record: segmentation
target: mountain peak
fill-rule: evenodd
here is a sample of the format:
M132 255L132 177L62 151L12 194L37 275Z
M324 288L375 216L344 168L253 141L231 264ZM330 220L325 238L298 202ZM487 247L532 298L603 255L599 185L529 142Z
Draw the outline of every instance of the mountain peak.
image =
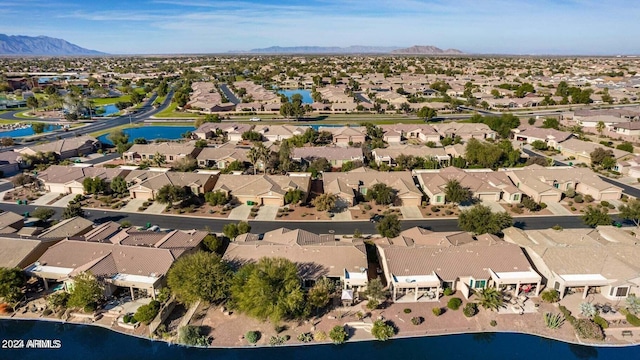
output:
M68 42L62 39L54 38L42 35L34 37L21 35L12 35L0 34L0 55L39 55L54 56L77 55L104 55L104 53L94 50L89 50Z
M425 46L415 45L409 48L399 49L395 50L390 53L395 54L401 54L424 55L448 55L463 54L463 52L459 50L455 49L449 49L443 50L437 47L429 45Z

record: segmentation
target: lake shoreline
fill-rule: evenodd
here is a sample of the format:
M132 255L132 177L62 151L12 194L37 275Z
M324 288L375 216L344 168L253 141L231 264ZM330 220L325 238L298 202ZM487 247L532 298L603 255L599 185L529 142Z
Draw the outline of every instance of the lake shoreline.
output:
M21 317L15 314L12 316L0 316L0 321L5 320L42 322L65 324L69 324L77 326L91 326L106 329L119 334L158 343L164 343L170 346L176 346L188 348L203 349L257 349L279 347L277 348L325 345L334 345L331 341L320 342L298 343L286 343L282 345L275 346L263 344L259 344L240 346L213 346L203 347L184 345L166 340L143 336L122 331L115 328L97 323L92 323L69 321L51 318L35 318ZM549 340L561 342L566 344L598 348L621 348L638 347L640 344L636 343L623 344L591 343L582 342L578 340L574 341L550 336L542 334L517 330L478 330L476 331L459 331L427 333L418 335L406 335L398 334L386 341L406 339L414 339L434 337L440 337L460 335L489 334L510 334L527 335ZM370 339L359 339L347 340L344 344L367 342L381 342L372 338Z

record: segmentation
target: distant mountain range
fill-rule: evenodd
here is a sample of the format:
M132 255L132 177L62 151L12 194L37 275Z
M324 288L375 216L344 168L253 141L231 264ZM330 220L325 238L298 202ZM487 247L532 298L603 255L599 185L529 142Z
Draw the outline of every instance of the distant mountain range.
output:
M462 54L461 51L454 49L443 50L433 46L414 46L409 48L391 47L369 46L330 47L314 46L303 46L289 47L271 46L273 47L253 49L245 52L232 51L235 53L268 54L390 54L412 54L437 55Z
M94 50L86 49L61 39L54 38L43 36L32 37L19 35L11 36L4 34L0 34L0 55L43 55L47 56L76 55L105 55L105 53Z

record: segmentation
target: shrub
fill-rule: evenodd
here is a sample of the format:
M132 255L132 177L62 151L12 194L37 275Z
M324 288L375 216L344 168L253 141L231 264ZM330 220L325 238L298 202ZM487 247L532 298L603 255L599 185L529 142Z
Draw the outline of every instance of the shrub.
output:
M594 198L590 195L588 194L584 196L584 200L585 202L590 203L594 201Z
M409 308L406 308L402 311L406 314L408 314L412 312L413 311Z
M344 327L344 326L337 325L332 328L332 329L329 334L329 338L336 344L341 344L345 342L347 338L347 333Z
M544 316L545 325L549 328L552 329L557 329L564 323L564 319L562 315L560 314L545 313Z
M463 314L467 317L471 317L478 313L477 303L467 303L463 309Z
M431 206L431 211L435 213L440 211L440 209L436 206Z
M640 319L635 315L631 313L629 313L626 315L626 319L628 323L632 325L637 327L640 326Z
M583 196L578 194L574 198L574 202L577 203L583 203L584 201L584 200Z
M490 322L490 326L494 327L497 326L497 321L495 320L491 320Z
M454 310L458 310L462 303L462 301L461 299L456 297L457 298L452 298L448 301L447 306L449 309Z
M542 300L549 303L554 303L559 301L560 300L558 291L554 289L550 289L543 292L541 295Z
M261 335L262 334L258 331L248 331L245 335L245 339L251 344L255 344L260 339Z
M321 342L326 340L327 338L327 334L323 331L318 331L320 332L316 332L313 336L313 339L318 342Z
M593 321L603 329L607 329L609 327L609 323L603 318L599 315L595 315L597 316L594 316Z
M367 204L366 205L365 203L364 208L366 211L370 211L372 209L371 205Z
M302 333L297 336L297 340L303 343L307 343L314 339L311 333Z
M139 321L148 325L157 315L160 308L160 304L157 300L152 300L149 304L145 305L139 307L135 314L135 319Z
M455 292L451 289L453 288L445 288L443 292L443 295L446 296L450 296Z
M424 320L424 318L420 317L412 317L411 320L412 324L418 326L416 325L420 325Z
M436 307L432 309L432 312L436 317L441 315L443 313L443 309L440 307Z
M185 345L198 346L208 346L209 342L208 338L204 335L201 334L201 328L197 326L187 325L180 328L178 332L178 342Z
M392 337L395 333L395 330L393 326L389 324L382 320L375 321L371 330L371 334L378 340L385 341Z
M271 336L269 342L270 345L273 346L283 345L288 339L288 336Z
M372 310L377 309L380 304L378 300L374 299L369 299L366 306L368 308L366 309Z
M552 229L558 231L562 231L563 229L563 227L558 224L557 224L553 226Z
M590 319L578 319L572 323L579 337L586 339L603 340L604 338L604 334L602 328Z
M44 316L48 316L52 314L54 312L50 309L45 309L47 310L44 310L43 314Z
M604 200L600 202L600 206L601 205L604 207L609 207L610 203L608 201Z

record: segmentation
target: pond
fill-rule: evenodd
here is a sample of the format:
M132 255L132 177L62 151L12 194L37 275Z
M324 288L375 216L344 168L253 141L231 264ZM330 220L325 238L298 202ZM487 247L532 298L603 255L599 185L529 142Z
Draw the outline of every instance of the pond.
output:
M309 104L313 103L313 100L311 96L311 92L308 90L300 89L296 89L298 90L279 90L278 93L287 96L290 100L292 95L297 94L303 95L302 96L302 100L303 104Z
M94 116L99 117L105 117L118 113L120 110L114 104L110 104L108 105L100 106L96 108Z
M27 124L26 126L12 130L6 131L0 131L0 138L5 137L13 137L11 138L30 136L35 134L31 126ZM44 131L45 132L50 132L62 128L62 126L58 125L46 125Z
M156 360L171 359L302 359L306 360L321 359L433 359L489 360L520 359L570 360L603 359L637 359L640 352L639 346L619 348L575 345L530 335L507 333L488 333L453 335L391 340L384 342L371 341L365 342L349 342L338 346L330 344L309 346L220 349L189 348L120 334L100 327L25 320L4 320L0 321L0 332L3 340L9 339L26 341L32 339L60 341L59 349L0 349L0 358L28 360L57 359L143 359L152 358Z
M196 127L190 126L142 126L138 127L125 129L122 131L129 136L129 141L132 142L137 138L143 138L149 141L160 139L173 140L181 139L183 133L190 131L194 131ZM111 141L108 138L108 134L104 134L98 138L102 143L112 145Z

